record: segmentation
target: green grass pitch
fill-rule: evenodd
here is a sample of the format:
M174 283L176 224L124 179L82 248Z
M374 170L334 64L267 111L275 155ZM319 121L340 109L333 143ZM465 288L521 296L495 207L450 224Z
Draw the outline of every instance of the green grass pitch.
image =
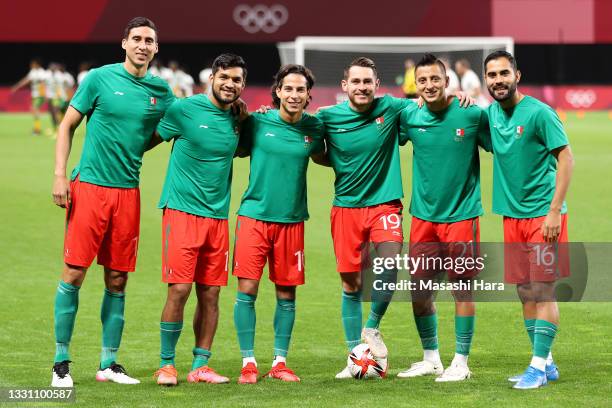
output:
M143 382L137 386L97 383L94 378L99 358L101 331L99 311L103 288L101 267L92 265L80 294L80 306L71 348L78 405L107 407L200 406L464 406L609 406L612 393L612 353L610 349L612 306L608 303L561 304L561 329L553 351L561 371L561 380L535 392L512 391L505 378L524 369L531 357L518 303L479 303L476 329L470 363L474 378L464 383L436 384L431 377L399 381L394 374L422 357L409 303L393 303L381 327L390 350L390 377L380 382L335 381L332 376L344 366L346 355L340 319L340 283L336 273L328 221L333 189L333 171L311 164L309 172L309 202L311 218L306 225L306 258L307 284L298 290L297 317L288 363L302 379L301 384L286 384L267 379L252 387L235 384L241 363L232 317L236 283L231 276L229 286L222 290L220 321L210 365L233 380L231 385L187 384L185 378L191 364L193 298L187 305L184 331L177 347L177 362L181 384L174 388L159 388L151 376L158 366L160 313L165 299L165 286L160 282L161 214L156 208L171 146L166 144L145 155L142 176L142 204L141 237L137 272L131 275L127 293L126 324L118 361ZM52 330L54 294L62 266L64 212L52 204L51 195L55 143L47 137L32 137L30 115L0 115L2 221L0 240L0 268L2 279L0 318L0 386L47 387L50 383L54 343ZM570 112L566 126L577 162L568 200L570 211L569 234L573 241L610 242L609 214L612 192L609 187L612 158L612 122L605 113L588 113L582 121ZM257 303L256 354L261 371L268 369L272 357L274 296L271 283L265 279ZM501 240L501 218L490 213L491 179L491 158L483 153L482 180L485 215L481 220L482 241ZM453 304L439 304L441 354L446 365L454 353ZM235 159L230 229L234 228L236 210L248 179L248 160ZM409 148L401 149L405 191L409 196ZM83 125L75 138L70 168L76 163L83 143Z

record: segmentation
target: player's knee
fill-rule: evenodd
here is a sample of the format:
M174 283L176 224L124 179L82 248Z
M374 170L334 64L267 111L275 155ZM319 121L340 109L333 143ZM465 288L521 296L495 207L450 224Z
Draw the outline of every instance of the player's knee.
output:
M341 273L343 291L347 293L352 293L357 292L361 290L361 277L359 272L354 272L352 273Z
M168 303L185 304L190 294L191 290L191 284L170 284L168 290Z
M529 284L518 284L517 287L517 293L519 297L519 298L523 304L530 302L534 302L536 300L535 299L530 282Z
M414 301L412 302L413 312L414 316L427 316L435 313L435 308L432 299L423 299L425 300Z
M65 282L75 286L81 286L84 280L86 274L87 268L73 265L65 264L64 269L62 275L62 280Z

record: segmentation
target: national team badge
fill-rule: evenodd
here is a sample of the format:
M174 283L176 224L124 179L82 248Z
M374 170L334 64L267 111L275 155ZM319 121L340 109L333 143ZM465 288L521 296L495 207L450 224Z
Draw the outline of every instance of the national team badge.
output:
M524 129L524 127L522 126L517 126L516 129L516 133L515 137L518 139L519 138L523 135Z
M380 125L384 124L384 116L381 116L375 119L376 124L380 126Z
M157 103L157 99L154 97L150 97L150 105L156 105Z
M465 134L465 130L462 128L460 128L455 130L455 135L454 140L458 142L463 141L464 139Z
M304 147L307 148L309 147L313 140L311 136L306 135L305 137L304 135Z

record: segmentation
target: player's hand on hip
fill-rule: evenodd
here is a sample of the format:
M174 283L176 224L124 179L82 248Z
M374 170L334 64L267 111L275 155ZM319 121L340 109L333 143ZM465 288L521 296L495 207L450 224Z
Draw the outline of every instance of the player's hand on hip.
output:
M556 242L559 238L561 227L561 214L557 211L551 210L546 216L542 225L541 230L543 238L545 242Z
M53 203L63 208L64 208L69 204L71 199L70 194L70 184L66 176L56 176L54 182L52 195L53 195Z

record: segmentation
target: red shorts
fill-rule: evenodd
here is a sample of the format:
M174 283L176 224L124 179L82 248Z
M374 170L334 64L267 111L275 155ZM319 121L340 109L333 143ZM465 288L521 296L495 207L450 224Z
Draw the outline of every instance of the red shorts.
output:
M378 243L385 242L396 242L403 243L402 216L403 207L399 199L390 202L362 208L354 208L333 206L331 212L331 230L338 272L343 273L360 271L362 262L362 251L364 246L370 242Z
M279 223L262 221L239 215L237 219L235 237L233 267L233 273L236 277L260 280L267 259L269 270L269 279L277 285L288 286L295 286L304 284L305 280L304 235L304 222L290 223Z
M519 219L505 216L503 221L505 250L504 255L504 277L506 282L512 284L525 284L531 282L553 282L559 279L570 275L569 264L568 245L560 245L568 242L567 221L567 214L562 214L561 229L557 243L545 243L541 231L542 224L545 220L545 216L533 218Z
M167 208L163 211L162 226L162 281L168 283L197 283L212 286L227 286L228 274L229 242L228 219L218 219L194 215Z
M70 265L88 268L96 256L99 264L111 269L126 272L131 272L135 270L139 233L140 207L140 193L138 188L117 188L101 186L79 181L78 177L70 183L71 195L71 202L67 209L64 248L64 262Z
M422 255L431 259L438 257L443 258L451 257L454 261L455 269L446 269L449 280L455 280L461 278L471 278L477 275L479 271L474 268L469 258L475 259L478 255L478 247L469 243L478 243L480 239L478 217L461 221L446 223L437 223L423 220L413 216L411 221L410 238L410 256L414 257ZM413 275L419 277L429 277L443 271L443 268L418 268Z

